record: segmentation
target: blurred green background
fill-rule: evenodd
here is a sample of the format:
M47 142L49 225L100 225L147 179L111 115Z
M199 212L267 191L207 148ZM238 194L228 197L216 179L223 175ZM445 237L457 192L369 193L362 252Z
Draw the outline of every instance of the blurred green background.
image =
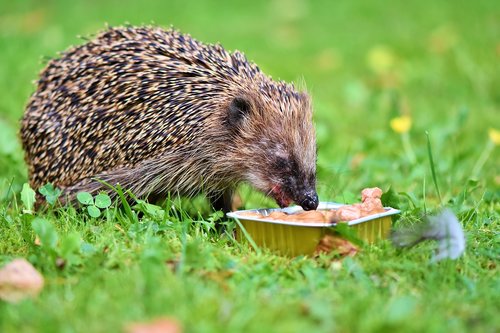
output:
M17 256L26 257L46 276L47 286L38 299L11 306L0 302L0 331L114 332L122 330L124 323L163 315L176 316L190 332L329 332L336 331L381 332L394 331L417 332L498 332L498 293L500 165L500 6L498 1L428 1L323 1L288 0L258 1L97 1L0 0L0 255L2 264ZM204 42L219 42L230 50L240 49L266 73L306 88L312 95L319 150L318 163L318 186L321 200L358 201L360 188L372 186L395 190L403 215L396 225L418 221L424 211L437 209L441 203L432 179L426 137L428 131L442 203L456 212L467 234L467 252L459 260L428 266L432 245L428 244L403 252L384 242L366 248L354 258L331 262L332 257L320 259L282 258L266 252L256 253L213 231L214 218L201 221L198 217L156 221L145 218L135 224L125 218L94 219L75 209L49 210L36 215L62 240L52 248L36 245L30 214L22 213L25 207L8 196L19 192L27 177L17 133L24 106L35 87L33 83L45 63L59 52L84 41L77 35L89 37L109 25L121 25L126 23L172 26ZM275 204L247 188L244 197L247 207ZM57 266L57 251L66 251L66 267Z
M320 195L326 199L336 198L347 189L356 192L365 185L394 186L402 190L419 192L428 170L425 131L429 131L444 192L460 192L460 183L469 178L476 162L488 139L488 127L500 128L499 21L499 5L494 1L387 1L322 1L286 0L240 2L236 1L8 1L3 0L0 4L0 122L1 155L0 175L8 179L14 178L14 185L19 186L26 178L20 149L15 136L25 103L34 89L34 80L48 58L56 57L58 52L83 41L76 36L91 36L108 25L136 24L153 24L166 27L173 26L205 42L219 42L229 50L241 50L265 72L273 77L294 82L308 90L313 97L319 149L318 167ZM413 121L409 139L417 160L411 161L403 148L400 136L389 128L390 120L402 114L409 115ZM498 167L498 149L494 151L479 175L489 184L498 186L500 182L492 161L496 159Z
M428 170L424 131L429 131L445 191L461 190L459 184L470 177L475 163L488 139L488 127L500 127L499 5L494 1L387 1L321 1L287 0L239 2L235 1L4 1L0 5L0 100L1 152L3 158L0 174L19 184L26 178L20 149L14 138L26 101L34 89L33 81L48 58L57 57L57 52L82 42L77 36L91 36L108 25L136 24L153 24L166 27L173 26L205 42L219 42L229 50L241 50L265 72L275 78L296 82L301 87L306 87L313 97L319 149L318 167L320 194L327 199L334 198L347 189L354 191L365 185L395 186L406 191L418 190ZM399 135L390 130L390 119L402 114L411 116L413 124L409 138L417 158L414 164L407 159ZM498 173L493 170L493 159L499 160L495 150L480 174L489 184L499 185Z

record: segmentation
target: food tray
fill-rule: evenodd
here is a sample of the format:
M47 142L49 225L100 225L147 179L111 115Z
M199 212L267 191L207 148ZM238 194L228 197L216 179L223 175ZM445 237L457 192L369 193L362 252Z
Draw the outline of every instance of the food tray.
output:
M280 254L292 256L305 255L313 255L317 245L323 236L332 230L336 223L312 222L298 222L282 221L248 216L244 216L245 213L257 213L266 216L275 211L281 211L289 214L302 211L301 206L293 206L282 209L264 209L244 210L227 213L228 217L238 220L257 246L269 249ZM400 213L399 210L389 207L385 207L385 212L378 213L347 222L339 222L345 223L356 231L358 238L368 243L373 243L377 241L388 237L392 224L392 220L391 216ZM337 209L345 204L330 202L320 202L317 210L324 210ZM241 241L245 239L244 233L238 224L236 231L236 238Z

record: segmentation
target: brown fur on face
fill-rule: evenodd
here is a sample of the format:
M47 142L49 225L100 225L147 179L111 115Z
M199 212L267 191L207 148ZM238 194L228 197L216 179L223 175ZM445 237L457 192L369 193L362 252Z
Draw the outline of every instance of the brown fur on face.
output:
M40 75L37 90L31 97L22 121L21 135L32 188L37 188L49 182L63 189L70 201L78 191L96 192L105 188L96 178L127 188L138 196L165 195L170 192L186 195L192 195L202 192L217 200L223 193L229 194L239 182L246 181L258 189L275 197L281 206L294 201L300 203L306 193L315 193L315 172L316 148L309 97L285 83L272 81L238 51L229 53L219 45L206 45L176 31L149 27L110 28L87 43L71 49L49 63Z
M243 167L241 177L263 192L273 196L281 206L286 206L293 201L301 203L306 192L315 192L316 160L316 146L314 130L312 123L312 111L309 98L306 94L295 92L292 87L282 83L270 86L265 80L254 89L237 97L249 101L250 110L237 127L231 128L234 142L227 150L229 161Z

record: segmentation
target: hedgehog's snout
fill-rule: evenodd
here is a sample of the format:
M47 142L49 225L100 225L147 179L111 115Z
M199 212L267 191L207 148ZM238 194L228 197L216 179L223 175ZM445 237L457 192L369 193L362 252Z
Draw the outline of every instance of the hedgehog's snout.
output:
M318 207L319 203L319 199L314 185L307 186L296 186L299 184L295 183L294 186L278 186L274 187L272 192L279 205L282 207L288 206L292 201L301 206L305 211L314 210ZM276 191L277 188L280 191Z
M297 201L296 202L306 211L313 210L317 209L317 208L319 204L319 199L317 194L315 190L310 190L305 192L298 198L302 198Z
M275 158L273 162L267 170L268 174L273 175L269 179L270 189L269 193L274 197L280 207L286 207L292 202L294 202L302 207L306 211L318 209L319 201L316 189L316 176L314 168L307 167L308 164L293 157L300 154L288 154L284 153L278 149L274 150L279 152L274 154Z

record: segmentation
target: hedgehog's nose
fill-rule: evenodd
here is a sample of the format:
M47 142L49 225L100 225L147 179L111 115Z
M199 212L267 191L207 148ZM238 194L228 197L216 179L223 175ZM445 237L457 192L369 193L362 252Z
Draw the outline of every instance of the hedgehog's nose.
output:
M309 191L311 192L306 192L303 198L299 203L299 204L305 211L314 210L318 207L319 201L317 194L315 191Z

